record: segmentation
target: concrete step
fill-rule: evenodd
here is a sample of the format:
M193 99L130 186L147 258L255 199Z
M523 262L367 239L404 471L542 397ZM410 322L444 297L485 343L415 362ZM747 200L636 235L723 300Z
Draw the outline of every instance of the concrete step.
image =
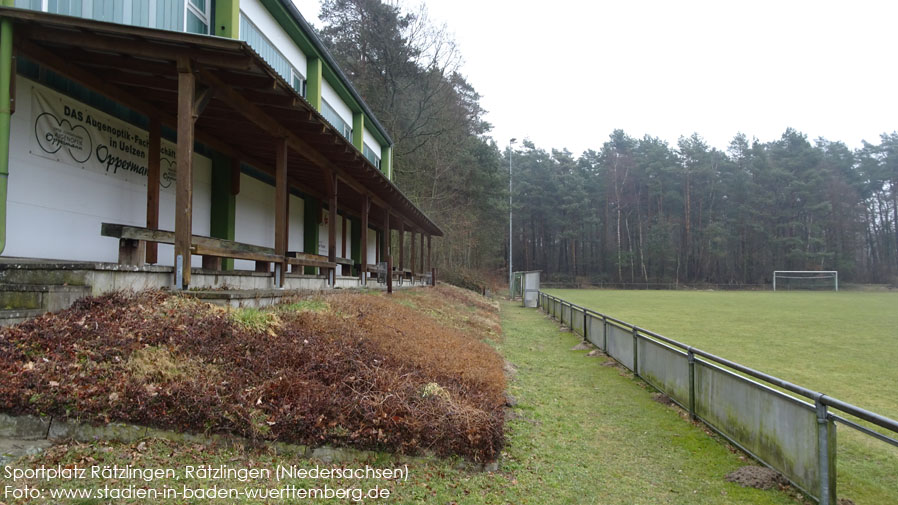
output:
M10 309L6 310L0 310L0 327L11 326L23 322L28 319L39 316L47 312L47 311L40 309L29 309L23 310Z
M44 263L35 261L18 263L7 259L0 263L0 283L13 284L52 285L63 285L74 286L87 284L86 272L91 268L93 264L81 263Z
M0 283L0 310L25 310L40 309L44 311L58 311L69 307L77 300L92 293L90 286L81 286L30 284Z

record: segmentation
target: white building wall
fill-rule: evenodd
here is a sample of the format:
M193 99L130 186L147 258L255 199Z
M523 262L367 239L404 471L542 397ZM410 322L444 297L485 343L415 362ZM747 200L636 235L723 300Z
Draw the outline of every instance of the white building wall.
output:
M366 125L364 131L363 138L365 143L374 151L378 158L382 158L382 154L381 145L369 131Z
M266 247L274 247L275 199L275 188L246 174L241 174L240 191L236 198L235 225L235 241ZM294 195L289 195L288 233L288 251L303 251L303 227L304 203L302 199ZM255 262L247 260L235 260L234 265L235 269L244 270L255 270Z
M10 159L7 228L7 245L3 255L10 256L87 261L118 262L118 239L100 236L101 222L107 222L146 227L146 177L135 175L129 178L84 168L62 152L57 153L56 159L44 153L35 153L35 114L32 88L41 86L19 75L17 86L17 109L11 120ZM211 160L202 156L194 156L193 234L209 235L210 230ZM168 188L160 188L160 229L174 230L175 187L172 183ZM65 98L68 103L75 104L82 112L146 135L145 131L83 105L73 99ZM159 244L159 265L174 265L173 246ZM201 257L193 257L193 267L201 267ZM54 96L52 91L43 91L46 96ZM74 117L70 123L79 124Z
M367 263L370 265L376 264L377 250L376 252L377 240L377 231L369 227L368 232L368 246Z
M353 115L351 110L342 100L331 85L326 80L322 80L322 97L351 128L353 124Z
M293 41L292 39L262 4L259 0L240 0L240 11L248 17L298 71L306 77L307 63L306 56Z

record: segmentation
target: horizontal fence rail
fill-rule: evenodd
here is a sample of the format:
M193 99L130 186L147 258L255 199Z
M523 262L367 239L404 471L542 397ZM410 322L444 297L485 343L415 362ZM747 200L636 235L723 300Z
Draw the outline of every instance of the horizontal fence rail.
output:
M898 421L889 418L693 347L605 314L572 303L540 291L538 295L538 308L594 345L688 411L691 419L701 421L734 444L766 465L780 472L795 486L825 505L836 505L836 422L898 447ZM885 434L860 423L864 421L889 432Z

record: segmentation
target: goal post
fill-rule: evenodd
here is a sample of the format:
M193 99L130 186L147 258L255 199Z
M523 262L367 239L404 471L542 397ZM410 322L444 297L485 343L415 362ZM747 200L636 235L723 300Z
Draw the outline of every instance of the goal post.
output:
M781 291L785 280L789 289L812 289L821 287L830 285L831 278L834 291L838 291L839 287L838 278L838 271L773 271L773 291L777 291L777 280L780 279L780 285Z

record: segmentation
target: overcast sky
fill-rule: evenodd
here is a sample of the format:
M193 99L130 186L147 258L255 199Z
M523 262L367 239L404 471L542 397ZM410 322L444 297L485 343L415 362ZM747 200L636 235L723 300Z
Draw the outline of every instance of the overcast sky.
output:
M822 137L858 148L863 140L877 144L880 134L898 129L898 2L886 0L806 1L802 0L754 1L556 0L550 1L426 0L432 21L449 26L465 59L463 73L480 94L497 143L503 148L511 137L528 138L541 148L566 148L576 155L587 149L599 149L613 129L620 128L632 136L655 135L675 145L679 136L697 132L712 146L724 149L738 131L762 141L775 140L790 126L813 138ZM294 0L305 17L318 27L318 0Z

